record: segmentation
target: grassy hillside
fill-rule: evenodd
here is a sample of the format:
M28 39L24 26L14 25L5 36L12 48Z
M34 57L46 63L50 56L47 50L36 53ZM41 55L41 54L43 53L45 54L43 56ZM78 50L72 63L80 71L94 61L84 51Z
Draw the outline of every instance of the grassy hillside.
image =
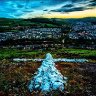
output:
M40 50L25 50L11 49L0 49L0 59L6 59L17 58L15 57L20 58L20 57L23 58L43 58L46 53L51 52L53 54L54 58L82 58L95 59L96 57L96 50L81 49L70 49L62 48L64 49L51 50L53 51L49 50L42 51Z
M27 28L41 27L46 27L50 28L51 26L51 28L55 27L59 27L60 25L57 24L54 20L46 19L38 19L40 18L36 19L14 19L0 18L0 32L15 32L25 30Z
M72 18L68 19L64 19L50 18L52 19L44 18L39 18L25 19L14 19L4 18L0 18L0 32L16 32L22 30L26 29L24 28L40 27L47 27L49 28L52 27L50 28L55 27L62 27L62 25L65 29L67 26L71 26L71 24L74 24L78 21L86 22L90 22L92 24L96 24L96 18L94 17L95 18L91 17L93 18L89 17L91 18L85 18L71 19Z

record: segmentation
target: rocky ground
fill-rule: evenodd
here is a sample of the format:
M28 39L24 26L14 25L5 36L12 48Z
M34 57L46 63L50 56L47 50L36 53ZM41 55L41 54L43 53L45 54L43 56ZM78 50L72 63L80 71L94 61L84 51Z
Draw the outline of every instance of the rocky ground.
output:
M9 60L1 60L0 63L0 96L44 96L42 92L40 91L35 91L31 93L29 92L27 87L28 83L29 82L31 78L37 70L37 69L41 64L41 62L18 62L20 63L13 62ZM96 74L96 63L70 63L62 62L58 62L56 63L56 67L64 76L68 77L68 81L64 92L53 91L47 94L47 96L96 96L96 90L95 92L96 86L96 78L95 80Z

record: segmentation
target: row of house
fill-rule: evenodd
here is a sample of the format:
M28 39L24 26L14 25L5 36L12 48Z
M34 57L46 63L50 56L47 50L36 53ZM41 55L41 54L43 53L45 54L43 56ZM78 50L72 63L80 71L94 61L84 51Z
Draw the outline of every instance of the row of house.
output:
M61 33L61 28L33 28L29 29L24 30L26 31L14 32L8 32L2 33L4 32L0 33L0 41L4 41L8 39L14 39L12 40L23 39L40 39L53 38L57 39L61 37L62 31Z
M87 22L77 22L74 26L73 24L72 30L73 31L69 33L69 38L74 39L78 39L82 37L85 39L96 39L96 25L92 25L91 23Z

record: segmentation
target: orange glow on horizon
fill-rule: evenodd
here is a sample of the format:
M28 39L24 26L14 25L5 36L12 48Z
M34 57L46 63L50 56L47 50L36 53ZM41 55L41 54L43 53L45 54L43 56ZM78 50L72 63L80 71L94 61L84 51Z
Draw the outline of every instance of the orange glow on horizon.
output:
M49 14L44 14L43 17L46 18L78 18L91 17L96 17L96 9L91 9L89 10L79 11L75 12L65 13L53 12Z

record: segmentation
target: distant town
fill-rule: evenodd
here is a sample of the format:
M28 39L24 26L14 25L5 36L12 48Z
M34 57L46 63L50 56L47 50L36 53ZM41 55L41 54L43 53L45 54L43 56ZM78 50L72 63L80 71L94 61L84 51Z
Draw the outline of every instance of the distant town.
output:
M24 31L16 32L7 32L3 33L5 32L1 33L0 34L0 41L5 41L9 39L17 40L18 39L40 39L53 38L57 39L61 37L61 28L31 28L33 29L28 29Z
M22 48L41 48L54 48L62 46L63 47L68 47L72 48L76 47L77 48L81 48L96 49L96 22L93 20L96 20L96 18L86 18L84 19L71 19L67 20L55 19L48 19L41 20L43 19L23 20L24 21L20 20L12 20L11 22L11 20L6 23L3 22L7 21L5 19L3 20L1 19L2 24L0 24L0 47L11 46L11 47Z

